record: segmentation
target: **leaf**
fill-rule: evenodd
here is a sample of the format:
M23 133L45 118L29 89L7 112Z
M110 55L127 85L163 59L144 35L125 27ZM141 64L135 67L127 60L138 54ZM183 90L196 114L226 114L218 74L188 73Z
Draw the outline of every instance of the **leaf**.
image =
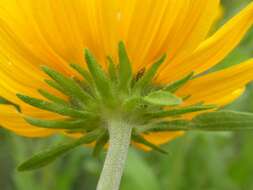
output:
M93 156L97 157L99 154L101 152L108 141L109 140L109 136L107 132L105 131L97 140L95 146L93 150Z
M83 111L80 111L72 108L66 105L61 105L53 103L38 99L30 97L25 95L19 94L17 94L17 97L26 103L33 106L38 108L41 109L53 112L66 116L68 116L80 118L86 118L87 116L91 116L91 114L87 112Z
M97 89L102 97L109 99L113 96L112 94L112 90L110 85L109 80L106 76L103 70L99 64L97 62L95 58L92 54L88 49L85 49L85 56L87 65L90 72L93 78L96 85Z
M230 111L216 111L218 112L213 112L201 114L194 118L192 121L195 125L194 124L194 129L212 131L222 131L243 130L253 130L253 114L251 113L240 112Z
M87 126L87 123L89 123L89 121L80 119L78 120L71 120L67 121L63 120L47 120L39 119L31 117L24 117L25 121L32 125L43 128L56 129L67 129L69 130L78 128L82 128L86 130L94 129L92 128L95 126Z
M41 152L35 155L34 156L23 163L18 167L18 171L24 171L36 169L40 168L49 164L59 157L60 156L61 156L67 152L83 144L88 144L96 140L96 139L101 132L101 129L98 129L86 134L86 135L76 140L66 143L60 144L49 149Z
M152 92L143 98L143 100L151 104L163 106L173 106L178 105L182 103L182 99L176 96L169 92L160 90L158 91Z
M136 142L144 145L150 147L150 148L155 150L159 152L164 154L168 154L167 151L164 150L158 146L148 141L144 138L141 136L136 134L132 134L132 138L134 142L135 141Z
M137 90L143 89L144 88L150 83L157 72L159 68L162 64L166 58L166 54L165 54L161 56L162 57L158 59L150 68L137 82L135 85L134 89Z
M130 61L127 53L126 50L125 46L123 42L120 42L118 46L119 65L119 89L124 90L122 91L127 91L129 89L132 78L132 70Z
M10 105L15 107L18 112L22 112L21 111L20 107L16 104L0 96L0 104Z
M73 79L69 78L54 70L48 67L44 66L42 68L45 73L46 73L60 85L60 88L63 88L63 92L68 95L72 97L75 97L82 102L86 104L91 100L91 96L84 91Z
M183 78L174 82L163 89L166 91L172 92L172 93L177 91L177 90L183 86L190 80L191 80L194 75L193 71L192 73L191 73Z
M202 105L204 106L198 105L194 105L196 106L191 106L179 108L178 109L166 110L159 111L157 112L149 113L146 115L154 118L169 117L173 117L184 114L190 113L203 111L212 109L216 108L216 106L210 105Z

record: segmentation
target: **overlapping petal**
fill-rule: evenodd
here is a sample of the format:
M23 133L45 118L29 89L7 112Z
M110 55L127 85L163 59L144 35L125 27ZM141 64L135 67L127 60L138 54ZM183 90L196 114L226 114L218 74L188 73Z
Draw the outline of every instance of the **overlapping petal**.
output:
M14 132L20 135L30 137L41 137L51 135L55 133L55 131L48 129L44 129L32 126L28 124L27 123L23 118L23 115L19 113L16 109L11 106L0 105L0 120L1 126Z
M204 75L195 79L190 82L183 88L179 90L178 95L192 95L186 102L188 104L193 104L199 102L204 102L208 104L214 104L222 106L233 101L236 98L243 92L244 86L253 80L253 61L252 59L245 62L229 68L219 71Z
M178 60L172 61L170 65L166 65L168 66L160 72L160 81L166 82L180 78L181 76L189 73L190 72L195 71L195 74L198 74L207 70L218 63L228 55L238 44L244 36L253 23L253 3L251 3L239 13L235 16L213 35L199 45L197 49L190 55L184 58Z
M123 40L126 43L135 68L137 69L144 66L162 53L166 52L173 57L184 52L192 51L205 38L217 15L219 4L219 0L209 0L205 1L199 0L180 0L182 1L172 0L156 1L148 0L144 2L139 0L121 1L116 0L104 1L100 0L90 1L80 1L54 0L36 1L28 0L18 1L3 1L0 5L1 12L0 16L1 20L1 35L3 51L7 54L13 53L21 55L27 60L20 60L21 64L26 61L30 64L36 65L47 64L66 72L70 72L66 64L70 62L76 62L82 64L83 60L82 53L84 47L88 47L96 56L102 60L108 55L113 54L116 58L116 47L119 40ZM14 47L19 49L13 50Z

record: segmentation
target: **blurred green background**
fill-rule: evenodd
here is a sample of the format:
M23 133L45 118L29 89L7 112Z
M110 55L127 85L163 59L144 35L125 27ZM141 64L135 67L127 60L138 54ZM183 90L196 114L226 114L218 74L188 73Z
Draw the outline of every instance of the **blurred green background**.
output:
M144 153L132 148L129 153L128 159L120 190L210 190L253 190L253 131L251 132L240 132L208 133L196 132L188 133L184 136L163 147L169 151L168 157L154 152ZM80 148L75 150L70 154L48 166L40 170L36 171L22 173L16 172L16 166L34 153L37 152L43 148L60 141L65 137L53 137L45 139L28 139L19 137L0 128L0 190L90 190L94 190L103 164L104 154L98 159L91 157L91 150L87 148ZM221 69L232 64L236 64L253 56L253 30L250 31L239 47L235 50L219 65L214 69ZM246 92L239 100L228 106L231 109L253 112L253 85L249 85ZM223 0L224 15L224 19L220 21L219 26L246 5L251 0Z

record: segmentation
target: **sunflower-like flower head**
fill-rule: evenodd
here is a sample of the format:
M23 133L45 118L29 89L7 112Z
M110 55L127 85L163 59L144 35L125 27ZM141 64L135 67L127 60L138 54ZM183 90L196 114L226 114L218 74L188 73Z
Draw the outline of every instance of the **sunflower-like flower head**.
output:
M246 84L253 79L253 59L226 69L206 74L208 70L225 58L236 46L253 23L253 4L251 3L238 14L232 18L217 31L210 35L211 30L220 13L220 0L165 0L151 1L131 0L127 1L111 0L104 1L100 0L22 0L0 0L0 93L1 97L0 114L0 122L2 126L21 135L31 137L40 137L59 133L74 137L79 139L63 147L67 150L81 144L96 142L95 151L97 151L107 143L110 135L110 127L120 123L131 127L130 134L135 145L146 149L151 148L163 152L158 146L191 129L218 129L219 125L226 129L226 121L236 119L238 114L223 112L216 114L215 110L231 102L242 94ZM211 124L211 120L218 121L222 114L223 124ZM239 118L248 118L248 114L241 114Z

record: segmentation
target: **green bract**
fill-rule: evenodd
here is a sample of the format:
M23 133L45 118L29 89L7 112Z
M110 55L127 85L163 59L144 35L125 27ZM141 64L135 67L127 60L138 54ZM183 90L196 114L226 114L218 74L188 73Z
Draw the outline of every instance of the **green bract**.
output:
M229 130L242 129L238 122L244 122L246 129L252 129L253 119L252 114L246 114L226 111L201 114L191 120L183 120L181 116L189 113L205 111L214 111L215 106L211 105L198 104L185 107L181 105L189 96L185 97L178 97L175 93L178 89L184 86L193 76L193 72L179 80L167 85L157 85L153 80L166 57L165 54L160 58L149 68L144 68L134 75L128 55L123 42L120 42L118 52L119 62L114 62L112 58L108 56L108 71L103 69L92 54L87 48L84 52L87 66L86 67L75 64L69 65L83 78L72 78L64 75L50 68L43 66L42 69L51 79L46 81L48 85L56 89L66 96L67 100L62 99L40 88L39 92L46 100L42 100L20 94L17 95L21 100L39 109L46 110L64 116L65 119L55 120L46 120L25 116L25 120L32 125L43 128L57 129L61 129L70 134L77 133L84 136L79 139L54 147L35 156L20 166L20 170L28 170L40 167L45 165L64 153L80 145L95 142L93 154L97 155L109 141L108 123L113 120L119 120L132 126L132 141L142 144L162 153L166 153L165 151L143 138L142 133L169 131L208 130ZM16 105L4 99L0 99L1 103L9 104L18 108Z
M4 105L8 105L13 106L17 109L16 110L20 112L21 111L19 106L16 104L2 97L0 97L0 105L3 104Z

